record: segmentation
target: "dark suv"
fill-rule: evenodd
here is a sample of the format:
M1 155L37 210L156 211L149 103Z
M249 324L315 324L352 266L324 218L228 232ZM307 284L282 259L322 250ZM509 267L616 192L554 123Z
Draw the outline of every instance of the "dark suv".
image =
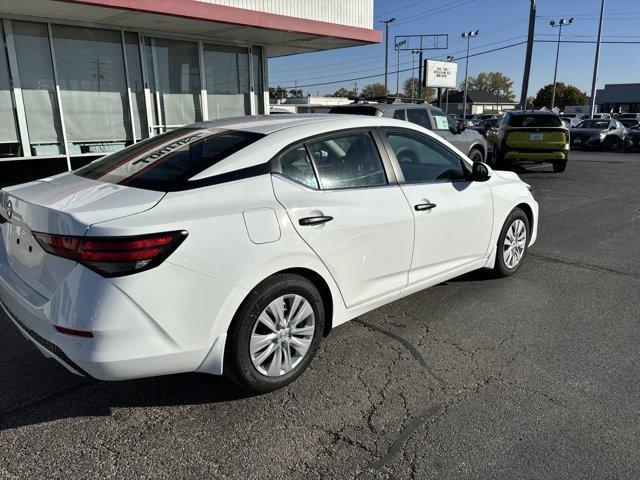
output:
M482 162L486 161L487 147L486 140L477 132L466 128L439 108L426 104L407 104L362 103L331 107L329 113L379 116L404 120L417 124L426 128L441 136L467 155L473 162Z

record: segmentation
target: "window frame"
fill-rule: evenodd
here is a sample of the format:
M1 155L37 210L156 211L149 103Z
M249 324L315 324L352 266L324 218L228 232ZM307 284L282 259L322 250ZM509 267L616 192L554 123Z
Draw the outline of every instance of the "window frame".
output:
M378 133L392 162L399 185L425 185L449 183L458 183L471 181L470 177L472 170L472 166L465 158L460 156L454 151L438 140L418 131L401 127L378 127ZM434 180L419 182L410 182L406 181L401 166L396 158L394 150L387 137L387 132L399 132L414 135L423 138L428 142L433 143L437 143L439 147L444 149L457 158L465 175L464 178L452 180Z
M334 192L369 189L376 188L385 188L398 185L397 172L388 154L388 152L383 140L375 127L359 127L353 128L341 129L314 135L298 140L289 144L278 152L269 163L271 167L271 174L276 174L287 180L312 191L329 192ZM374 145L379 155L387 181L386 185L367 186L340 188L324 188L313 157L307 144L310 142L331 138L345 134L356 133L364 133L371 135ZM281 167L280 160L283 155L292 149L298 148L304 146L313 168L319 188L315 189L299 182L283 174Z
M428 113L430 121L433 127L431 130L434 132L448 132L452 134L456 134L457 132L453 130L451 122L453 121L451 117L445 112L441 110L437 109L429 109ZM448 125L448 129L437 129L437 124L434 113L443 116L447 118Z

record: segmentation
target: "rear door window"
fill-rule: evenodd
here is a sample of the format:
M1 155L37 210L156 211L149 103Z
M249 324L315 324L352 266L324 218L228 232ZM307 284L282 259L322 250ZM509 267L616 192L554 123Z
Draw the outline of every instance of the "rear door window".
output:
M158 191L169 191L184 187L190 178L262 138L264 135L251 132L201 129L197 128L180 128L151 138L107 156L75 171L76 175L98 181Z
M382 186L387 184L387 180L380 155L370 132L349 132L307 142L320 182L321 189L338 189Z
M405 120L405 110L403 109L399 109L394 111L393 118L396 119Z
M307 186L316 189L318 188L317 180L310 160L306 149L303 145L292 149L287 152L280 157L280 168L283 175Z
M407 109L407 120L411 122L421 126L425 128L431 129L432 128L431 124L429 120L428 114L426 109L418 108Z

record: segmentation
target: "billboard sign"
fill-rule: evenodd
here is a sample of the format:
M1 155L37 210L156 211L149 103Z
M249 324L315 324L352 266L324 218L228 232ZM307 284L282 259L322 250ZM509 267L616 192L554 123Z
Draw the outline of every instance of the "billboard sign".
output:
M457 68L457 63L432 60L425 60L425 86L439 88L456 88Z

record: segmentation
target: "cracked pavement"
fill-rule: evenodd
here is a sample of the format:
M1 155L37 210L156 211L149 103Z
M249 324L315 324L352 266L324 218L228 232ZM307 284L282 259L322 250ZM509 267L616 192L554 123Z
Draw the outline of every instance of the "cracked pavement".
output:
M548 166L520 169L522 178L533 186L542 211L539 238L519 272L508 279L494 279L482 271L469 274L389 304L332 331L308 371L290 387L267 395L248 396L223 378L192 374L113 383L96 382L71 375L24 340L5 317L0 317L0 478L172 478L439 479L640 478L640 371L637 360L640 335L640 154L573 152L566 174L554 174Z

